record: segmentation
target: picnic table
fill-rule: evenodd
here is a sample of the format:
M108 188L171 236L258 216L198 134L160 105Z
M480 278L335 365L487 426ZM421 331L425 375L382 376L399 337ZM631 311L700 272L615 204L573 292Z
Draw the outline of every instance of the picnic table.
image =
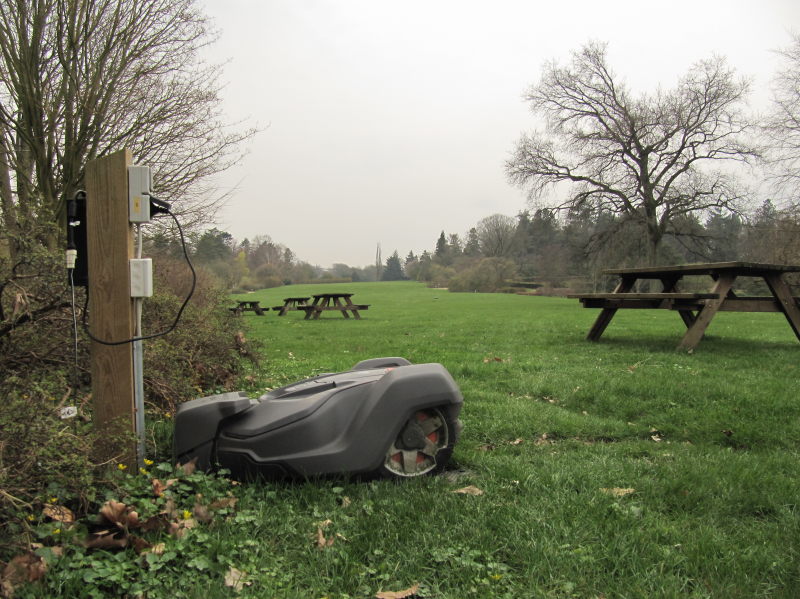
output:
M307 305L307 301L311 298L308 296L304 297L293 297L283 298L284 305L278 306L273 306L273 310L278 312L278 316L284 316L289 310L299 310L303 306Z
M306 312L304 319L307 320L311 318L318 319L323 311L336 310L340 311L345 318L351 318L347 311L351 312L355 319L360 319L359 310L368 310L369 304L354 304L351 299L353 293L325 293L312 295L314 301L309 305L302 305L297 307L298 310L302 310Z
M747 312L782 312L800 341L800 297L793 296L785 277L786 273L800 272L800 265L782 265L742 262L722 262L653 267L615 269L603 270L604 274L619 276L619 282L612 293L571 294L567 297L579 299L585 308L601 308L600 312L587 336L588 340L597 342L619 309L667 309L677 311L688 329L677 348L692 351L698 345L714 316L720 311ZM763 279L772 294L768 296L740 296L735 293L734 284L738 277L751 277ZM697 293L685 293L679 290L685 276L697 275L710 277L710 286L707 292ZM641 293L632 291L639 280L659 280L663 291L654 293Z
M237 302L237 306L228 309L237 315L241 315L245 311L252 311L256 313L256 315L262 316L264 313L264 308L260 307L260 301L244 300Z

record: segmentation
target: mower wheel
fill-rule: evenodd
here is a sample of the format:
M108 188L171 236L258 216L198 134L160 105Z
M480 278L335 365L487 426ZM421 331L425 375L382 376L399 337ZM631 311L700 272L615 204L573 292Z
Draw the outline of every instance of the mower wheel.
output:
M416 412L404 425L397 437L385 454L384 461L378 472L381 476L391 478L410 478L424 475L442 470L450 458L460 428L457 420L448 420L443 411L438 408L426 408Z

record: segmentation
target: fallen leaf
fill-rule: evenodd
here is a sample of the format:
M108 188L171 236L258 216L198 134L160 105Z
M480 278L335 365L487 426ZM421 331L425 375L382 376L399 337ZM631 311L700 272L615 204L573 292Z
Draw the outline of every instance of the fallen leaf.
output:
M75 519L73 512L69 509L63 506L50 504L46 504L42 511L42 515L56 521L68 524L74 523Z
M202 505L199 500L201 498L198 494L198 500L195 504L193 508L192 513L197 520L202 523L208 523L213 520L213 516L207 506Z
M480 451L491 451L495 449L496 447L495 445L488 443L486 444L481 445L476 448Z
M142 538L135 535L131 535L130 540L130 545L133 547L137 554L141 554L147 552L152 548L152 544Z
M23 583L33 582L42 578L46 572L47 568L45 560L41 557L32 553L28 553L12 558L5 567L2 574L2 585L0 588L3 597L13 598L15 587Z
M631 494L635 492L635 488L600 488L601 492L611 495L615 497L623 497L627 495Z
M165 490L166 490L175 483L179 479L168 479L167 481L163 482L158 479L152 479L151 483L153 490L154 496L158 497L162 496Z
M651 435L650 439L651 438L654 442L661 442L662 440L662 438L660 436L656 435Z
M335 540L335 537L327 538L325 537L322 528L318 526L316 540L316 545L318 549L325 549L333 545Z
M104 530L90 534L88 539L84 543L84 547L89 548L106 549L123 548L127 547L129 542L129 538L127 534L119 530Z
M549 439L548 433L544 433L534 441L534 445L539 446L545 445L554 443L553 442L553 441Z
M233 567L230 567L229 571L225 574L224 581L225 586L232 588L235 592L240 592L246 584L250 584L252 583L245 581L246 573Z
M514 446L522 444L524 441L524 439L522 438L518 438L510 442L510 445L514 445Z
M393 592L391 591L384 591L376 593L375 598L378 599L406 599L416 594L419 589L419 585L416 584L411 587L407 589L400 591Z
M131 507L123 503L113 500L109 500L104 504L100 510L100 524L106 522L117 526L124 529L137 528L140 524L137 512Z
M239 499L233 496L229 496L224 498L218 499L209 504L209 508L213 510L223 509L228 508L234 508Z
M161 555L164 553L166 546L164 542L153 545L141 552L143 553L141 554L152 553L156 555Z
M484 491L477 487L472 485L451 491L454 493L470 495L477 496L483 495Z
M198 456L195 456L193 459L185 464L179 464L178 467L182 470L184 474L188 476L194 473L197 467Z
M343 496L341 499L340 504L342 508L346 508L350 506L352 504L352 500L347 496Z

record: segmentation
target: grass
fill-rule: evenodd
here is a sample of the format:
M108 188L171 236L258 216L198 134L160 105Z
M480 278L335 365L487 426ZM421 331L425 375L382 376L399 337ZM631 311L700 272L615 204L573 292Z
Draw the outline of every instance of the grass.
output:
M299 311L283 317L244 315L249 336L263 340L266 354L263 372L254 373L254 392L317 373L344 370L364 358L399 355L416 362L441 362L457 380L464 396L464 432L450 469L444 475L399 483L332 480L235 486L239 502L234 516L191 531L155 572L152 565L126 573L131 596L212 598L233 596L222 580L230 566L247 573L240 597L363 598L382 590L400 591L419 583L418 596L430 598L499 597L787 597L800 596L800 469L800 403L797 398L800 346L781 315L720 313L693 355L674 351L684 328L677 314L666 311L621 311L598 344L583 340L598 311L583 309L571 299L485 294L453 294L408 282L275 288L246 296L274 306L284 297L340 290L354 291L356 302L372 304L358 321L327 312L319 321L304 321ZM61 559L50 575L62 585L42 596L90 596L88 587L75 583L74 564ZM314 542L319 529L335 543L322 550ZM470 484L484 491L478 496L452 493Z

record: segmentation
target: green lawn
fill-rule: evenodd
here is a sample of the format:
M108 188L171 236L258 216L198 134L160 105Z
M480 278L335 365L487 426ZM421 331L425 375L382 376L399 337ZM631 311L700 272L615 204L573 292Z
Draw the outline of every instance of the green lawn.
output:
M239 499L235 516L189 531L159 567L168 584L139 573L142 597L233 597L222 579L231 566L246 573L240 597L362 598L419 585L419 598L521 597L800 597L800 472L798 461L800 442L800 346L781 314L718 314L694 355L674 351L685 327L676 312L626 310L618 314L598 344L583 339L598 311L582 309L576 300L491 294L454 294L407 282L284 287L246 295L267 305L278 305L282 297L341 290L355 292L354 301L371 305L358 321L329 311L319 321L304 321L302 312L242 316L249 337L263 341L265 356L254 386L261 390L321 372L343 371L364 358L393 355L446 365L466 397L462 417L465 427L451 467L444 475L399 483L331 480L294 484L253 484L233 487ZM314 542L319 529L335 543L322 550ZM453 493L469 484L483 491L482 496ZM65 582L63 597L79 589Z

